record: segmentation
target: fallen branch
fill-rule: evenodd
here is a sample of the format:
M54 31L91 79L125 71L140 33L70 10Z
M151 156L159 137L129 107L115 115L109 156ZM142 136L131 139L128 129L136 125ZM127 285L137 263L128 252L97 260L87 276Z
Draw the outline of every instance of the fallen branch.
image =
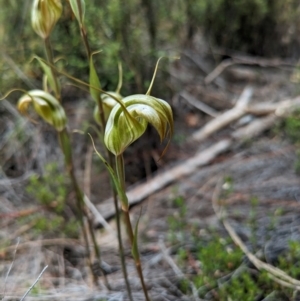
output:
M65 246L72 246L79 245L81 241L74 239L59 238L55 239L47 239L34 241L30 241L18 244L18 250L40 246L58 246L56 245ZM0 249L0 257L4 258L7 252L14 250L16 247L16 245L13 245Z
M202 299L199 298L197 289L192 281L189 280L179 268L174 261L169 255L167 251L166 247L161 238L159 241L159 245L162 253L165 260L173 270L175 274L176 274L178 278L185 279L189 284L192 290L193 298L193 300L197 301L201 301Z
M235 64L237 64L237 62L235 62L231 59L226 59L228 60L223 60L214 70L205 77L204 82L207 86L208 85L216 79L226 68Z
M45 271L48 267L48 265L46 265L41 272L37 278L27 291L25 293L21 299L19 300L21 301L25 300L26 297L34 287L36 284L40 279Z
M246 87L233 108L220 115L216 118L207 123L204 127L194 133L189 140L192 141L202 141L208 137L215 132L235 121L242 117L245 113L246 109L251 98L253 93L253 88L249 87Z
M263 67L269 67L278 68L284 66L290 67L292 68L296 68L296 65L277 59L267 59L263 58L238 55L230 55L232 58L224 60L217 66L205 77L204 82L207 86L208 85L218 78L218 77L224 70L230 66L239 64L242 65L255 65ZM221 54L224 55L225 53ZM226 55L228 55L227 52Z
M180 94L180 96L184 98L185 100L196 108L205 113L213 117L217 117L219 114L216 110L204 103L197 99L192 95L186 91L182 91Z

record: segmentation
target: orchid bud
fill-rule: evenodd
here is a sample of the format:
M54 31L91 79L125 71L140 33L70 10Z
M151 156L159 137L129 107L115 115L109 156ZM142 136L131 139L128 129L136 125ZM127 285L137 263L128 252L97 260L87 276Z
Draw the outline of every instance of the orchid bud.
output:
M123 153L128 146L139 138L146 130L148 123L152 124L154 126L162 140L173 133L173 114L170 105L165 101L149 95L133 95L123 98L122 101L123 105L119 104L116 104L110 113L105 130L104 141L108 149L117 156Z
M111 112L113 108L117 103L116 99L121 101L123 97L118 93L116 92L106 92L109 94L102 94L101 97L102 102L103 106L104 115L105 121L107 121L110 113ZM96 105L94 111L94 118L97 123L97 124L101 125L101 123L99 113L99 109L98 105Z
M18 110L22 113L26 112L30 103L32 103L35 110L37 114L41 117L48 123L54 127L57 131L61 131L65 128L66 124L66 115L64 110L59 101L50 94L42 90L31 90L25 94L19 99L18 104Z
M31 13L31 18L32 26L35 32L41 37L45 39L49 36L62 13L62 5L60 0L34 0Z

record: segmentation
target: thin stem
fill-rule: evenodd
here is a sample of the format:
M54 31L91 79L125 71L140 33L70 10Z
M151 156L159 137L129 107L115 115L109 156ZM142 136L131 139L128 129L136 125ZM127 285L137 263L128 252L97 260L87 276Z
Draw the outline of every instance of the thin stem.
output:
M44 39L44 46L47 60L50 64L50 67L52 75L54 82L55 90L54 92L56 97L60 102L61 98L59 84L58 82L56 73L53 67L52 67L54 64L53 54L51 45L49 37L48 37Z
M87 230L85 226L84 219L84 215L87 219L88 223L88 229L93 242L95 253L101 267L101 261L100 250L95 237L93 226L92 222L88 214L84 203L83 194L80 188L75 174L73 161L72 154L72 149L68 132L65 128L63 131L59 132L59 138L62 150L64 154L65 158L65 162L72 184L74 190L76 195L77 207L80 222L85 243L88 260L88 264L91 270L93 277L94 282L97 283L97 276L92 267L92 258L91 253L89 247L89 242ZM53 68L54 62L51 44L48 36L44 41L45 49L47 60L50 65L52 75L54 82L56 99L60 100L61 98L59 84L57 79L57 75L54 66ZM109 284L105 273L101 270L103 274L105 282L109 289ZM81 5L79 0L79 8L81 11Z
M107 288L110 290L111 290L111 288L106 275L105 271L102 269L101 264L101 254L100 249L97 243L94 231L93 223L91 219L86 212L87 217L88 216L87 220L88 222L89 230L93 243L96 256L97 259L99 263L100 270L104 278L105 283Z
M83 41L86 51L88 59L90 60L91 56L91 51L88 40L87 35L83 22L83 20L81 20L77 23L79 23L80 31ZM82 16L82 10L81 1L79 0L77 0L77 4L79 12L79 16Z
M64 131L58 132L60 144L62 150L65 158L65 164L70 177L73 188L75 192L77 205L77 209L80 223L85 244L87 255L88 260L88 264L91 270L95 284L97 281L97 277L94 272L92 267L92 263L91 254L89 249L89 245L88 236L84 223L84 219L83 217L86 212L85 211L84 204L83 195L78 184L74 170L71 147L68 133L66 129L62 130Z
M125 193L125 180L124 161L123 154L120 155L116 156L116 165L117 175L121 185L121 187ZM135 239L133 229L129 213L129 207L122 206L122 211L124 215L124 220L129 238L130 243L132 248ZM147 301L150 301L144 279L139 253L138 249L137 252L136 256L134 256L135 263L137 272L139 276L144 294Z
M120 217L117 196L116 191L112 183L111 185L113 192L113 196L116 215L117 231L118 240L119 248L119 253L121 262L122 270L128 294L130 301L133 301L131 290L128 278L127 270L125 260L124 250L123 247L121 234ZM80 31L85 48L89 63L92 55L87 35L87 33L82 22L79 22ZM104 132L106 124L103 107L102 99L100 93L98 93L97 103L102 130ZM108 155L109 161L110 166L113 166L113 156L106 147ZM81 10L82 12L81 2L82 1L78 0L77 1L78 8L80 17L82 15ZM118 85L118 90L122 89L120 85ZM123 85L121 81L121 84L119 78L119 84ZM119 69L120 71L120 66Z
M117 235L119 247L119 254L122 268L123 276L125 281L126 287L130 301L133 301L130 284L129 282L127 270L123 245L122 240L121 225L120 218L120 214L118 202L117 195L116 191L113 186L113 182L111 179L111 187L113 187L113 197L116 216L117 231ZM113 155L108 151L109 159L109 163L112 167L114 165L113 162Z

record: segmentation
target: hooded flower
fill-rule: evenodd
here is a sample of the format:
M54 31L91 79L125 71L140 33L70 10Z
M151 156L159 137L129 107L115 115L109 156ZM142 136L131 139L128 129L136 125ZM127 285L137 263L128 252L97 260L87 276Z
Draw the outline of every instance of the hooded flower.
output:
M123 97L117 92L106 92L109 94L103 94L101 95L102 105L103 103L104 116L105 120L108 120L109 115L113 108L117 103L117 102L115 99L115 98L121 101ZM99 114L99 109L98 105L96 105L94 111L94 118L96 122L100 125L101 125Z
M107 147L113 154L118 155L122 154L128 146L140 137L146 130L148 123L154 126L162 140L173 133L173 117L170 105L165 101L149 95L132 95L122 99L123 106L119 103L114 106L109 116L105 130L104 141Z
M22 113L26 112L30 103L32 103L35 110L37 114L41 117L48 123L54 127L57 131L61 131L65 128L66 124L66 115L64 110L59 101L50 94L42 90L31 90L25 94L19 99L18 104L18 110Z

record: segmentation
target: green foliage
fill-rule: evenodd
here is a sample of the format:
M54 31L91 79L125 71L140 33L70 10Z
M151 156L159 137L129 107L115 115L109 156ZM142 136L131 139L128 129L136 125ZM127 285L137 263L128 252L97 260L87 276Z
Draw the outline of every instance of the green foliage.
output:
M56 213L60 213L64 210L65 202L67 194L67 187L66 189L68 183L66 175L58 169L58 165L55 163L48 163L45 167L45 172L43 176L34 175L30 178L29 183L26 190L31 195L39 202L43 205L53 207Z
M232 243L228 240L221 238L218 235L214 234L209 242L206 245L203 241L198 243L197 247L196 258L200 261L201 265L201 275L195 277L194 281L198 288L208 284L212 288L217 285L217 279L228 274L238 267L241 263L242 256L242 252L237 248L232 246Z
M168 216L167 221L169 226L169 230L168 237L170 241L170 242L174 243L178 242L182 242L184 238L184 231L187 225L186 216L187 208L185 204L185 201L183 197L180 196L175 198L172 202L173 206L177 209L174 214L173 216Z
M210 40L219 46L231 49L242 50L262 55L298 55L292 52L299 34L299 15L298 2L294 0L285 1L277 0L272 1L264 0L180 0L174 1L142 0L129 0L125 4L118 0L105 0L100 3L96 0L89 0L85 10L85 25L89 38L92 50L102 50L100 57L95 63L97 73L105 90L114 91L118 81L118 73L117 62L120 58L124 66L124 87L122 92L124 96L134 93L143 93L148 85L146 80L150 77L155 60L162 55L173 55L170 49L177 49L197 32L199 28L206 32ZM14 0L10 1L0 0L1 9L0 14L0 39L1 47L0 56L1 92L6 91L15 86L24 87L24 77L20 76L20 71L27 77L26 86L29 82L36 85L42 76L38 64L30 62L33 54L42 56L43 48L38 37L32 29L29 21L31 2ZM67 1L64 1L64 8L62 16L55 27L51 36L51 41L54 48L54 57L63 56L66 62L65 67L69 73L88 82L88 64L85 51L80 38L78 24ZM155 89L160 90L166 98L166 88L160 86L158 80Z
M197 263L195 272L189 275L189 280L185 279L179 282L179 288L183 293L187 295L191 294L190 283L191 280L198 290L199 298L205 298L205 300L226 301L230 300L235 301L243 300L244 301L261 300L267 296L283 296L291 300L295 300L293 296L293 290L279 285L264 271L258 271L253 268L249 268L244 259L244 254L238 247L234 245L230 238L226 238L214 229L209 229L200 235L198 231L190 231L191 226L186 218L186 209L184 200L181 196L173 200L173 205L177 206L180 218L175 218L172 216L168 218L169 226L170 237L174 237L178 240L171 240L172 244L180 242L180 246L177 250L176 256L178 265L185 272L190 265L191 261ZM278 258L278 263L277 267L296 279L300 277L300 241L291 241L287 251ZM253 232L257 228L256 221L258 200L255 196L250 199L251 210L249 219L250 227L253 227ZM179 240L176 234L181 231L181 237L187 237L192 234L192 240L194 244L191 250L190 244L185 244L183 239ZM283 213L280 209L274 213L277 216ZM254 235L252 239L256 239Z
M36 215L31 216L30 220L24 219L19 222L24 223L34 221L34 230L37 235L42 234L45 236L62 236L77 238L79 234L79 225L77 219L75 217L66 217L64 213L66 206L66 200L69 183L65 174L59 170L57 163L48 163L45 167L45 173L41 176L33 175L30 179L26 189L27 193L33 197L36 201L45 206L45 209L40 212Z
M289 140L296 145L300 145L300 110L297 110L283 120L278 126L276 130L276 134L282 135L282 133L287 136ZM297 159L295 163L295 170L297 174L300 174L300 151L297 151Z
M285 118L285 119L282 124L282 127L284 131L290 140L294 143L300 143L300 110L296 111L291 115Z
M293 50L290 43L299 33L288 31L292 28L298 28L299 18L298 2L295 0L284 1L278 0L271 1L265 0L225 0L211 1L207 0L205 1L197 1L202 3L200 10L201 12L200 24L202 24L213 42L220 46L230 49L239 50L259 55L282 55L284 56L291 55Z
M279 257L279 267L283 270L288 273L293 277L297 279L299 279L300 275L300 242L298 241L290 241L289 243L289 247L288 252L285 252L285 254Z

